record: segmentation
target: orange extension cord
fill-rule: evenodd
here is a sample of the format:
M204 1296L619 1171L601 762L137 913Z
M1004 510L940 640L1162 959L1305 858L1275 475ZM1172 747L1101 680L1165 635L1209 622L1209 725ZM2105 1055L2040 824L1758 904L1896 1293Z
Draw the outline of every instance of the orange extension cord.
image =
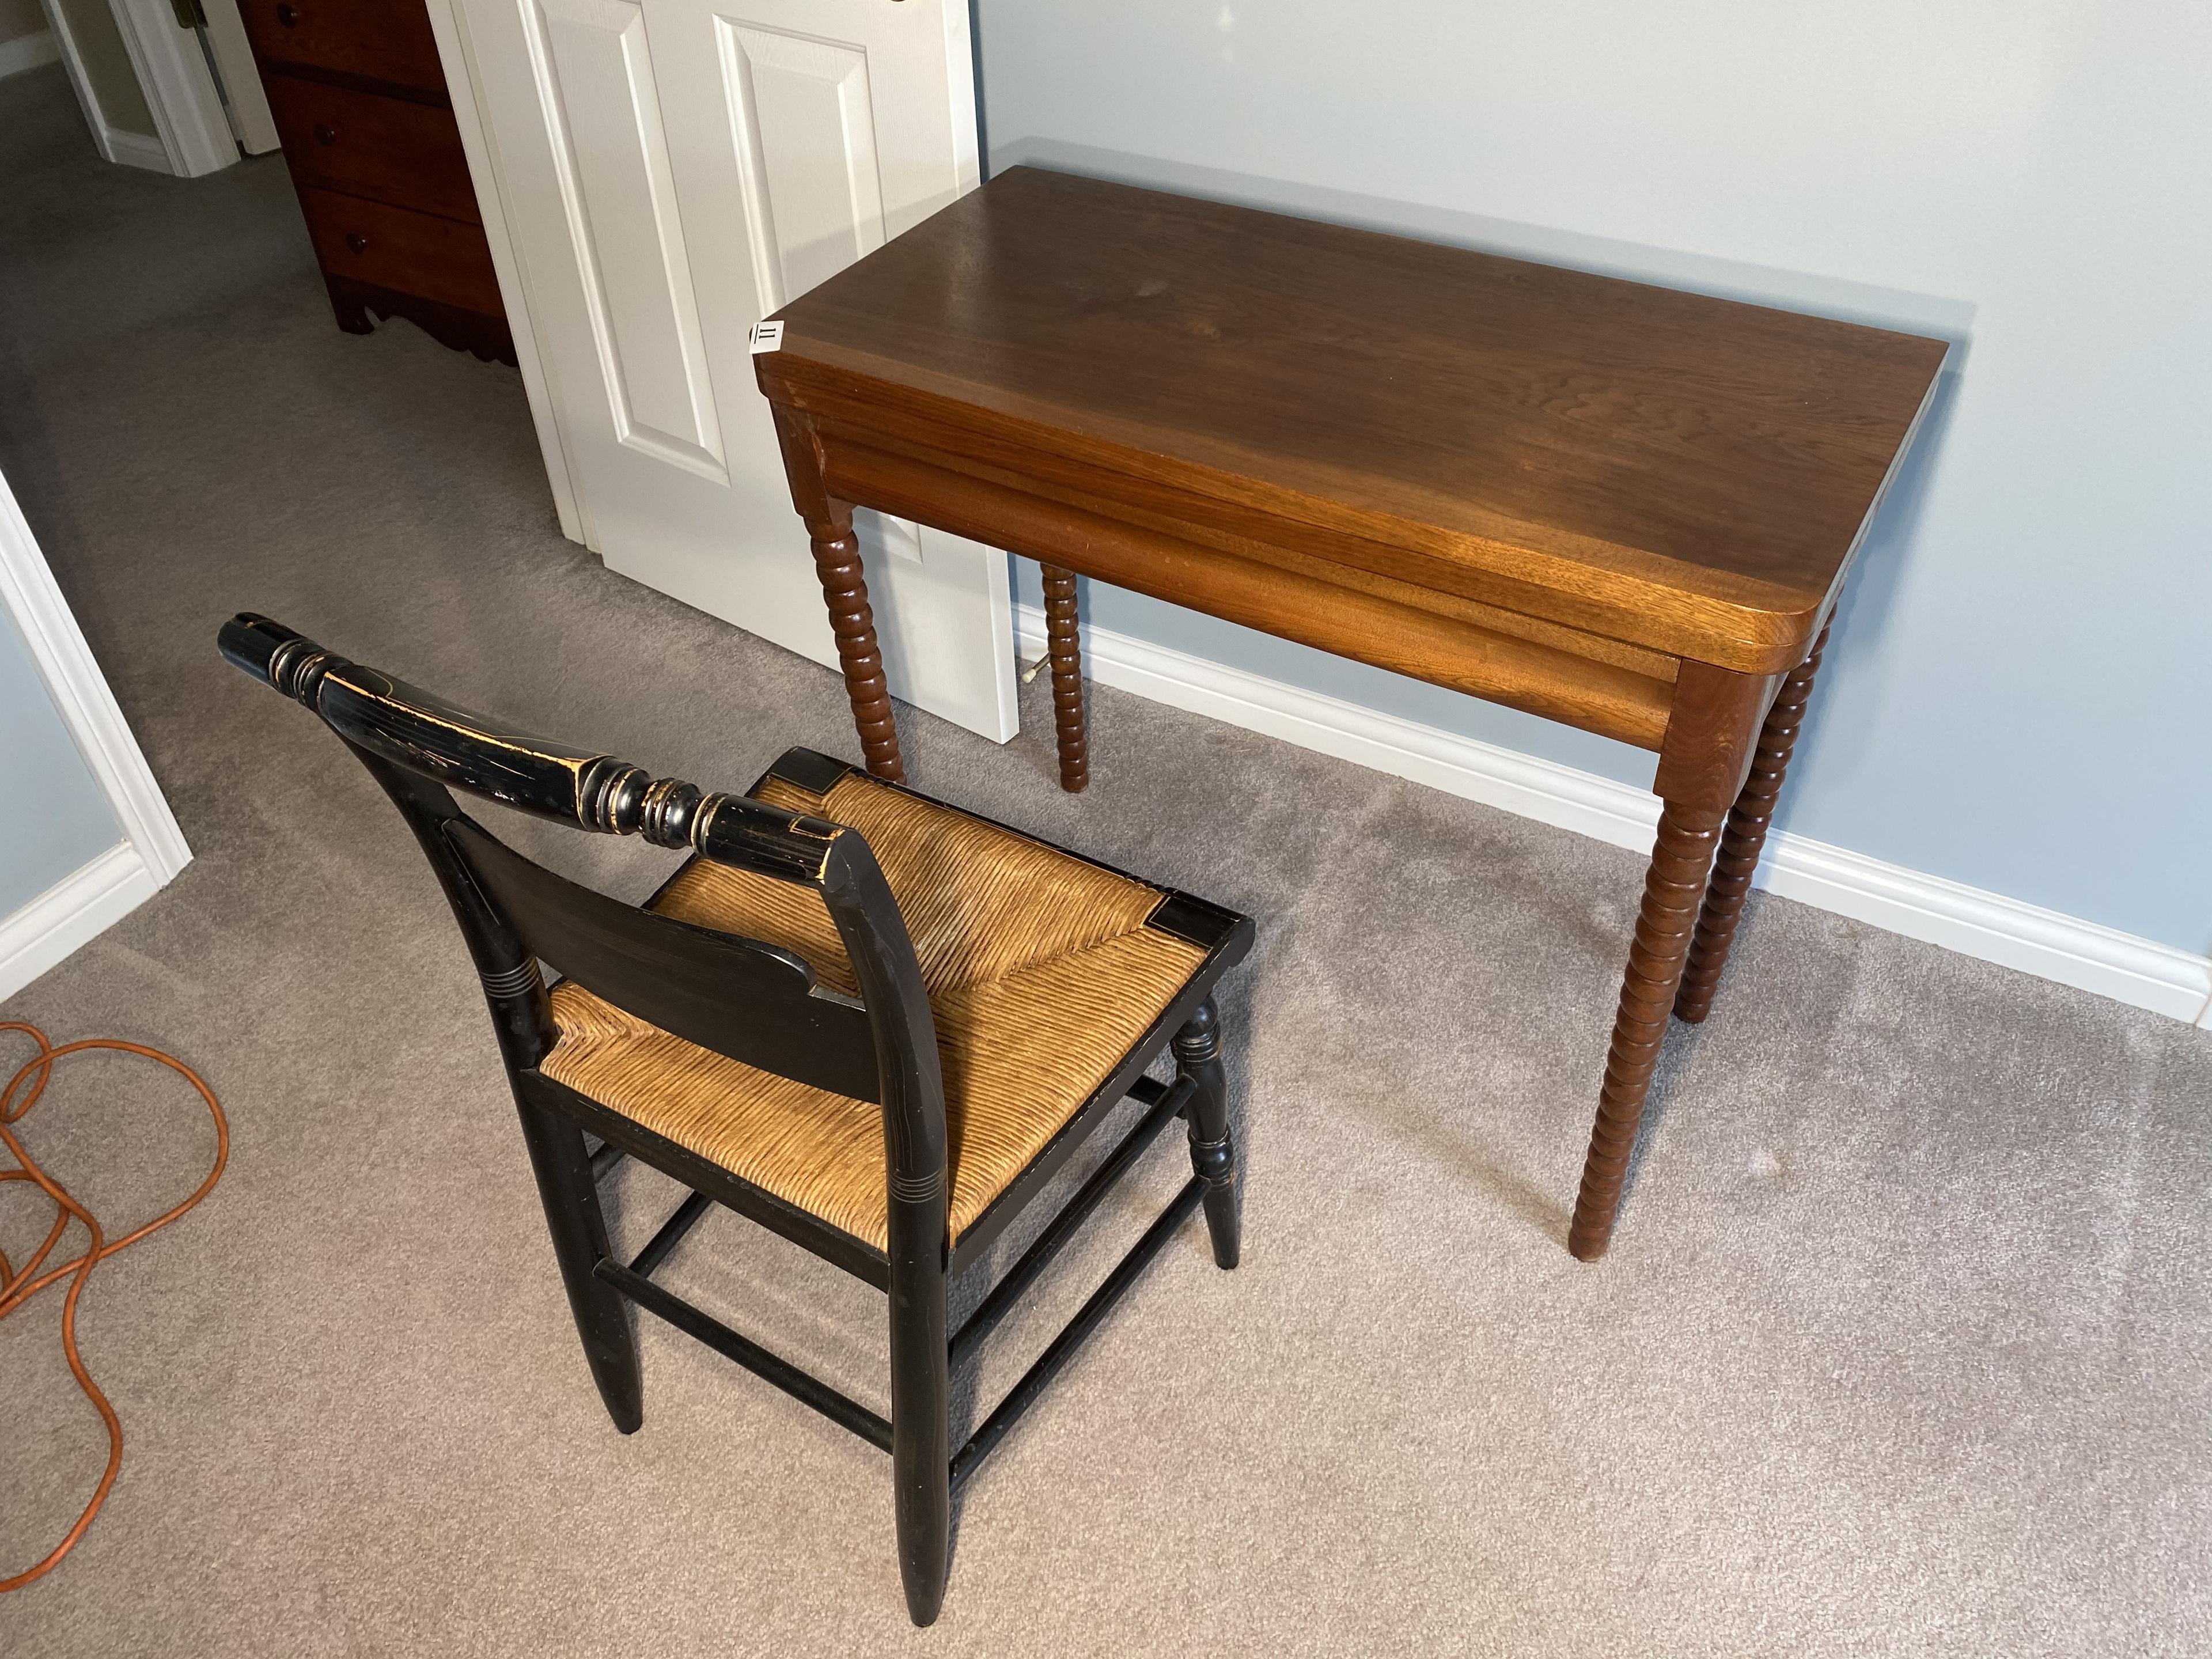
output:
M0 1594L26 1586L53 1569L82 1537L108 1496L121 1466L123 1437L118 1415L89 1375L77 1347L76 1322L80 1298L94 1266L180 1217L200 1202L217 1182L228 1161L228 1122L215 1094L191 1068L161 1050L119 1040L94 1038L54 1047L37 1027L21 1022L0 1022L0 1031L22 1031L38 1045L39 1055L15 1073L0 1093L0 1139L21 1167L0 1172L0 1182L29 1181L36 1183L57 1205L55 1223L37 1252L19 1273L0 1252L0 1320L12 1314L42 1290L68 1277L71 1281L62 1315L62 1339L68 1364L80 1387L105 1421L110 1444L106 1467L95 1492L72 1528L47 1557L26 1571L0 1581ZM101 1227L92 1213L39 1167L12 1130L42 1095L55 1061L70 1054L94 1050L114 1050L146 1056L182 1074L199 1093L213 1116L218 1137L214 1165L197 1189L172 1209L112 1243L104 1243ZM40 1269L64 1237L72 1218L83 1223L90 1236L85 1254L40 1273Z

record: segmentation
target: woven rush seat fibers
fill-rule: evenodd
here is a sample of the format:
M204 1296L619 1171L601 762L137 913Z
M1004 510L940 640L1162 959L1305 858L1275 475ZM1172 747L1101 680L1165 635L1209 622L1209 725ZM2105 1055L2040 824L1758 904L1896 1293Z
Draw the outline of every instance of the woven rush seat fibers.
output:
M1162 892L1017 834L849 771L822 795L771 775L755 798L859 830L877 858L910 932L935 1020L945 1093L952 1243L1041 1152L1143 1036L1205 960L1204 949L1146 925ZM875 1247L887 1247L886 1175L881 1107L777 1077L675 1037L565 981L550 994L560 1037L541 1072ZM824 987L859 994L842 944L817 893L766 877L695 860L653 904L659 915L787 948L808 962Z

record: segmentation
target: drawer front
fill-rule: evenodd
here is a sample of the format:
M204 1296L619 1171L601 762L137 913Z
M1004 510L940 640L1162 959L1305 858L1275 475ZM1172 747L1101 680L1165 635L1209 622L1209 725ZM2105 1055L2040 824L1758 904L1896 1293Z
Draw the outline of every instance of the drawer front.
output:
M312 187L301 187L298 192L317 253L329 274L402 292L485 314L503 317L503 308L484 233L478 226Z
M423 0L240 0L240 10L254 49L273 65L298 64L388 82L428 93L444 94L445 81Z
M447 110L288 76L270 76L265 86L288 162L300 184L353 193L453 218L480 222L476 200L454 116Z

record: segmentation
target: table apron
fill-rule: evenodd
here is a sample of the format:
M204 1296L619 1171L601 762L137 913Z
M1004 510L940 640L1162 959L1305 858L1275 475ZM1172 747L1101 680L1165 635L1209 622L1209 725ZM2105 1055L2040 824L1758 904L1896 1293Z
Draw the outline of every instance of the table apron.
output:
M1250 556L1237 542L1272 550L1267 563L1296 555L1419 589L1425 609L1447 598L1520 619L1506 631L1528 635L1527 624L1541 620L1585 641L1603 641L1613 653L1570 645L1569 650L1666 678L1666 670L1632 657L1698 660L1755 674L1793 668L1810 645L1812 605L1790 610L1790 597L1760 585L1731 599L1685 587L1656 570L1638 574L1493 543L1488 557L1473 558L1465 536L1352 509L1024 418L968 405L953 398L886 384L856 372L770 352L753 360L764 395L829 443L847 440L960 474Z
M1356 572L1331 580L1322 561L1300 560L1303 569L1288 568L886 451L817 428L824 481L831 495L1317 648L1654 750L1662 749L1674 696L1674 675L1622 665L1620 643L1592 637L1589 656L1368 590ZM1636 657L1671 670L1674 662L1638 652Z

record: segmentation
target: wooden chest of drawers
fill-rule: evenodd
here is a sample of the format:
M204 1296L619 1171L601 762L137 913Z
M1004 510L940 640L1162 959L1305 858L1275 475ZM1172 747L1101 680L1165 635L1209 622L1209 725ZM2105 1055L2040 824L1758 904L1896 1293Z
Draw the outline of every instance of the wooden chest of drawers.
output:
M240 9L339 326L349 332L370 332L369 314L404 317L449 347L514 364L517 359L423 0L240 0Z

